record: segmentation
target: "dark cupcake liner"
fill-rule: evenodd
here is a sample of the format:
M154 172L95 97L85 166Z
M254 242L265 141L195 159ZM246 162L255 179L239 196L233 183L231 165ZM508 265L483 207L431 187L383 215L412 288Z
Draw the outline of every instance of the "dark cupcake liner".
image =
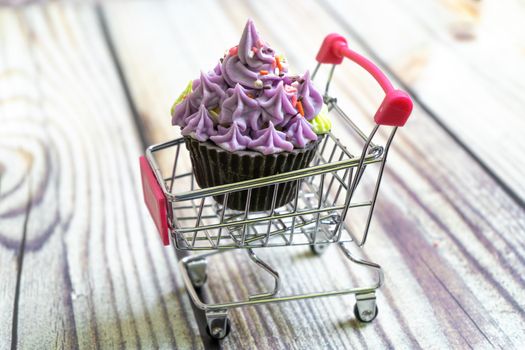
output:
M242 151L230 152L219 147L211 141L201 142L189 137L185 137L186 146L189 151L196 181L201 188L205 188L238 182L306 168L313 159L321 138L314 142L310 142L304 149L295 149L290 152L283 152L276 154L264 155L255 151ZM268 186L253 188L252 190L249 211L265 211L271 209L272 199L276 185L268 185ZM293 200L296 190L297 180L279 184L276 201L275 208L286 205ZM227 206L229 209L245 211L248 190L229 193ZM218 203L223 204L224 196L213 196Z

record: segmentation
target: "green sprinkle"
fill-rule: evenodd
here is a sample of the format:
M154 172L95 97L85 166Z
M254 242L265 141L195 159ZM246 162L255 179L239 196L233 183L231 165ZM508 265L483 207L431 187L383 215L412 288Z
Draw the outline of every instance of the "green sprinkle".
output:
M331 121L328 116L328 110L327 106L323 104L323 106L319 114L309 121L312 126L313 131L317 134L321 134L328 133L331 129L332 125Z

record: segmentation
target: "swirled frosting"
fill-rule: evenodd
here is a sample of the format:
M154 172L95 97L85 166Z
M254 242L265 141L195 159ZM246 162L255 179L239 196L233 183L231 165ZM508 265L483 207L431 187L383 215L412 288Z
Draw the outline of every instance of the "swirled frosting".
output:
M223 78L214 74L205 74L201 72L200 81L196 89L190 94L189 99L192 107L197 108L201 105L211 109L219 106L221 99L225 96L224 88L220 84Z
M193 109L188 97L189 96L185 96L179 104L175 105L175 108L172 108L172 125L177 125L184 129L186 125L185 119L196 111L194 107Z
M304 117L310 120L314 118L321 110L323 103L323 99L321 95L315 88L311 80L309 70L303 75L303 83L299 86L298 91L299 95L303 98L301 100L304 112Z
M248 147L252 149L260 152L266 155L274 153L279 153L283 151L293 151L293 144L286 140L286 133L276 130L272 122L270 122L267 128L260 130L255 130L253 133L255 138L249 143Z
M222 125L229 125L235 122L242 130L246 130L248 124L253 129L259 128L259 122L261 111L259 104L255 99L249 97L243 87L239 84L237 84L234 89L230 97L226 98L222 104L221 111L219 115L219 123Z
M214 69L207 73L201 73L200 77L191 82L172 108L172 124L180 126L183 134L203 142L209 139L220 147L232 152L240 150L252 150L267 154L277 153L305 147L308 143L317 139L310 122L319 112L323 104L322 96L313 85L308 72L301 76L288 75L288 65L285 57L275 52L259 35L252 20L248 20L245 27L239 44L229 49Z
M264 92L260 97L259 101L262 111L262 120L265 122L272 122L276 125L284 125L291 117L297 113L297 111L293 106L291 99L292 95L284 90L284 84L281 80L277 86Z
M186 136L190 136L202 142L207 140L209 137L217 134L214 124L213 120L204 104L201 104L197 112L187 117L186 122L185 120L186 126L182 130L182 134Z
M233 122L230 127L226 127L218 126L218 134L209 138L220 147L227 150L232 152L246 149L252 139L249 136L243 135L241 128L237 122Z
M295 116L289 123L286 131L286 135L289 141L296 147L300 148L304 148L309 142L317 139L317 134L313 131L309 122L304 118L300 116Z

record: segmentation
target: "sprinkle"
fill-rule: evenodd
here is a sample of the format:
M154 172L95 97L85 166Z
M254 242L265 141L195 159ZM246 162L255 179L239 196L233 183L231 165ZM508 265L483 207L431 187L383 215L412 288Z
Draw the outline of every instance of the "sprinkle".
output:
M297 104L297 97L298 96L294 95L292 97L291 103L292 102L293 107L295 108Z
M279 75L280 73L279 69L277 68L275 68L273 73L276 75Z
M297 89L294 87L290 85L285 85L284 88L286 92L291 93L297 92Z
M268 90L272 88L272 86L271 85L267 85L263 87L265 88L263 89Z
M236 56L238 53L238 46L233 46L235 47L230 48L229 53L230 56Z
M304 110L302 104L303 103L299 100L298 102L297 100L297 109L300 114L304 117Z
M268 73L268 71L266 70L261 70L259 71L260 75L267 75Z
M285 74L284 73L280 73L279 76L280 77L284 77Z
M255 96L250 93L247 93L247 96L253 99L254 97Z
M251 51L252 49L252 52L257 53L258 52L258 48L256 47L252 47Z
M251 58L255 57L254 56L254 52L253 51L249 51L248 53L248 57Z
M280 70L278 71L282 71L283 69L283 67L281 63L280 58L279 56L275 56L275 59L277 67Z
M263 88L263 84L262 80L258 79L256 81L255 79L254 86L256 88L261 89Z
M295 87L296 87L300 84L296 81L294 81L294 83L293 81L291 85Z

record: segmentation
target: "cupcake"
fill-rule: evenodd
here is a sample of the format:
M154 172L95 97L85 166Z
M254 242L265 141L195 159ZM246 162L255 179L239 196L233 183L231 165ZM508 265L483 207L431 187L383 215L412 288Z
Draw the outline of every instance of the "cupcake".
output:
M276 52L260 38L252 20L248 20L238 45L227 50L214 69L207 73L201 73L199 78L191 81L172 107L172 124L179 126L189 152L196 181L201 188L210 187L278 174L308 167L314 156L321 139L329 124L321 111L323 104L322 96L313 85L308 71L302 75L289 75L286 57ZM249 207L250 211L262 211L271 209L276 184L252 189ZM226 204L223 196L213 197L217 202L235 210L245 210L247 203L247 190L230 193ZM278 184L275 208L285 205L294 198L297 181Z

